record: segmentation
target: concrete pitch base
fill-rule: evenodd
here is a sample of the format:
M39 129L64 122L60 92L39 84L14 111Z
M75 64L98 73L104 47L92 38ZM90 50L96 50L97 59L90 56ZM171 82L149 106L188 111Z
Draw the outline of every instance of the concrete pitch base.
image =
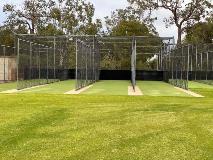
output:
M139 96L143 95L143 94L137 85L136 87L135 85L135 91L134 91L132 86L128 86L128 95L131 96Z
M205 97L201 95L188 90L183 89L178 87L173 87L175 88L190 95L194 97L198 97L202 98Z
M90 85L88 86L78 90L72 90L65 93L66 94L71 94L76 95L81 93L92 87L94 85Z

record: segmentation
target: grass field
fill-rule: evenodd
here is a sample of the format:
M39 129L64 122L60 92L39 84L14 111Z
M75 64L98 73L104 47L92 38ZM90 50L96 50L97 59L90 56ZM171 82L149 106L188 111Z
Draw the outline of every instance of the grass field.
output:
M140 88L144 95L153 96L191 96L187 94L174 88L175 87L167 83L160 81L137 81L137 86Z
M45 93L52 94L50 93L55 94L62 94L69 91L74 89L75 87L75 80L69 80L65 81L62 81L49 84L41 87L25 90L20 92L21 93Z
M158 160L171 159L213 159L213 97L208 98L166 97L154 97L104 96L94 96L81 95L75 96L67 95L29 94L3 95L0 95L1 102L0 111L0 154L1 160L15 159L18 160L62 160L66 159L83 160L89 160L104 159L109 160L120 159L124 160L135 159L154 159Z
M0 106L0 159L3 160L69 160L112 160L116 159L123 160L171 160L183 160L187 159L198 160L204 159L209 160L213 160L213 88L194 82L190 82L189 86L191 90L201 93L206 98L198 98L183 96L174 96L167 97L161 96L138 96L140 97L125 96L95 95L98 94L127 94L127 87L131 83L128 81L100 81L91 88L83 95L46 94L57 92L51 89L43 95L44 91L26 92L29 94L0 94L1 105ZM148 86L151 88L158 87L157 82L156 84L145 82L138 82L138 86L141 83L141 87ZM169 94L171 86L163 86L166 84L160 83L158 90L165 90L169 88L169 93L162 92L157 95ZM64 85L59 85L60 93L64 92L70 82L65 80ZM104 87L104 92L98 89ZM111 83L113 86L109 87Z
M0 92L8 90L15 89L17 88L17 83L15 82L10 82L8 83L4 83L0 84Z
M213 97L213 86L211 85L209 85L193 81L189 81L189 89L206 97Z
M128 95L128 86L131 86L130 81L118 81L112 80L109 80L105 81L100 81L92 85L94 86L90 88L81 94L85 94L102 95Z

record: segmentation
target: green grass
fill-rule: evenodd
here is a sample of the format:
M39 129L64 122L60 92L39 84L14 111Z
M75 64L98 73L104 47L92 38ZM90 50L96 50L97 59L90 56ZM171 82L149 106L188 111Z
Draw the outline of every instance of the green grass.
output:
M29 94L19 94L11 95L1 94L0 117L0 160L8 160L12 159L21 160L84 160L112 160L116 159L125 160L149 160L161 160L170 159L174 160L185 159L201 160L206 159L213 160L213 97L207 98L173 97L154 97L144 96L140 97L120 96L97 96L79 95L75 96L67 95Z
M211 85L209 85L193 81L189 81L189 89L206 97L213 97L213 86Z
M204 83L204 84L213 85L213 80L197 80L197 82Z
M92 85L94 86L90 88L81 94L85 94L102 95L128 95L128 86L131 86L130 81L126 81L112 80L108 80L104 81L100 81Z
M191 96L187 94L174 88L175 87L167 83L160 81L137 81L137 86L140 88L144 95L153 96Z
M210 89L213 89L213 86L206 84L193 81L189 81L189 85L188 83L190 89L201 88L208 89L212 88Z
M71 90L75 88L75 80L68 80L66 81L62 81L49 84L41 87L25 90L19 93L41 93L56 94L62 94Z
M17 87L17 83L15 82L11 82L7 83L4 83L0 84L0 92L9 90L14 89L18 88Z

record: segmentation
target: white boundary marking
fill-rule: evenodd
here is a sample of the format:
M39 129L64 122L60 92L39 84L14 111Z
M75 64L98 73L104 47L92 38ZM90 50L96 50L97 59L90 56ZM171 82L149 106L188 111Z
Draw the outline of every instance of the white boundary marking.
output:
M131 96L139 96L143 95L143 94L139 87L137 86L135 86L135 91L134 91L132 86L128 86L128 95Z
M198 97L202 98L205 97L201 95L188 90L183 89L178 87L174 87L174 88L179 90L190 95L194 97Z
M87 86L78 90L72 90L65 93L63 94L71 94L76 95L81 93L92 87L94 85L90 85L88 86Z

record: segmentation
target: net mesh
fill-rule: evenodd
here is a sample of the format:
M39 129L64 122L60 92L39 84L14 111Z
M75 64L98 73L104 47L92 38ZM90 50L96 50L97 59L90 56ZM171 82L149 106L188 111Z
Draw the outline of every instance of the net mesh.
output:
M94 83L99 80L100 68L99 70L100 64L100 60L99 45L96 38L94 37L82 37L76 39L76 90L78 90L91 84Z

